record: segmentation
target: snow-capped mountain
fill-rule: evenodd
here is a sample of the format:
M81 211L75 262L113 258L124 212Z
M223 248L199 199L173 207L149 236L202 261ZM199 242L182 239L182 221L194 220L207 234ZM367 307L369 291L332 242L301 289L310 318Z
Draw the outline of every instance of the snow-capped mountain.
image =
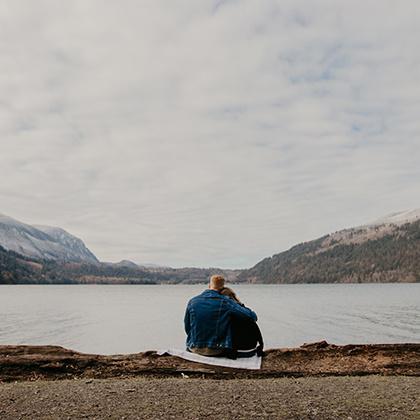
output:
M98 261L94 254L86 247L83 241L60 228L45 226L33 226L26 224L4 215L0 214L0 245L7 250L13 251L26 256L35 258L65 261L84 262L97 263Z

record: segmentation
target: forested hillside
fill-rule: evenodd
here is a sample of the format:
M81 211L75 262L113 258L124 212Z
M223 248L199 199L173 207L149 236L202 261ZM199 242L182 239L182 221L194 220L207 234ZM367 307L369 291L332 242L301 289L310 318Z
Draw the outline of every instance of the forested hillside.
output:
M9 284L30 283L35 280L36 267L36 263L34 263L22 256L11 251L6 250L0 246L0 284Z
M0 284L151 284L206 283L212 274L223 273L229 281L234 281L239 271L231 270L223 270L215 268L181 268L177 269L164 267L149 269L141 267L104 263L91 264L87 263L73 263L48 260L41 260L31 259L0 247Z
M239 276L237 280L255 283L335 283L358 282L420 282L420 221L400 225L387 224L382 226L372 226L346 230L322 237L316 240L294 246L289 250L264 259L249 270L244 270Z

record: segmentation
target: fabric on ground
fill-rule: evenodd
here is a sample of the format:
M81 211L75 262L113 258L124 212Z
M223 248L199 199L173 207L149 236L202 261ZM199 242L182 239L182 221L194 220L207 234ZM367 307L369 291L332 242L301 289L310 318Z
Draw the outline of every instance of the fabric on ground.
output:
M244 369L257 370L261 368L261 362L262 358L256 355L246 358L239 358L234 360L222 357L209 357L196 354L189 352L185 350L173 349L166 350L161 350L157 352L158 355L162 355L167 354L185 359L194 362L218 366L228 367L233 368Z

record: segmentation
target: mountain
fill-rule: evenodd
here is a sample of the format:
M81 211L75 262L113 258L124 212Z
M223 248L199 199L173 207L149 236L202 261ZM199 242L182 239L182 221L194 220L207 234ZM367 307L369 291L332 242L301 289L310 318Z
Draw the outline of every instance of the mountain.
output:
M238 270L222 270L215 268L185 268L177 269L156 266L150 267L140 266L128 260L123 260L117 263L99 262L96 258L86 247L81 240L71 235L62 229L46 226L32 226L0 214L0 284L167 284L190 283L206 283L212 274L221 273L233 282L239 272Z
M238 281L257 283L335 283L358 282L420 282L420 209L395 213L372 223L359 227L342 230L322 237L312 241L299 244L286 251L264 259L250 269L242 271L238 277Z
M98 261L94 254L90 251L80 239L72 235L60 228L45 226L32 226L16 220L10 217L0 214L0 245L6 250L13 251L24 256L38 259L81 262L97 263Z
M299 244L286 251L264 259L249 270L223 270L215 268L196 268L144 267L127 260L116 263L100 263L79 239L59 228L27 225L6 216L0 216L0 284L56 284L69 283L84 284L89 283L112 284L179 284L206 283L212 274L223 274L229 282L242 283L336 283L359 282L420 282L420 210L413 210L393 214L369 224L336 232L312 241Z

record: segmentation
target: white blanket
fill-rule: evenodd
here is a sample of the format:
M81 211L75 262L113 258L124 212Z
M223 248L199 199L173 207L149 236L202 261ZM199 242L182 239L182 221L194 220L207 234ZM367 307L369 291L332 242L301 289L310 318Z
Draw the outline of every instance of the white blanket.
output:
M173 349L166 350L161 350L156 353L159 355L168 354L182 358L191 361L206 364L233 368L246 369L257 370L261 368L261 362L262 358L256 355L252 357L235 359L235 360L222 357L210 357L204 356L189 352L185 350Z

